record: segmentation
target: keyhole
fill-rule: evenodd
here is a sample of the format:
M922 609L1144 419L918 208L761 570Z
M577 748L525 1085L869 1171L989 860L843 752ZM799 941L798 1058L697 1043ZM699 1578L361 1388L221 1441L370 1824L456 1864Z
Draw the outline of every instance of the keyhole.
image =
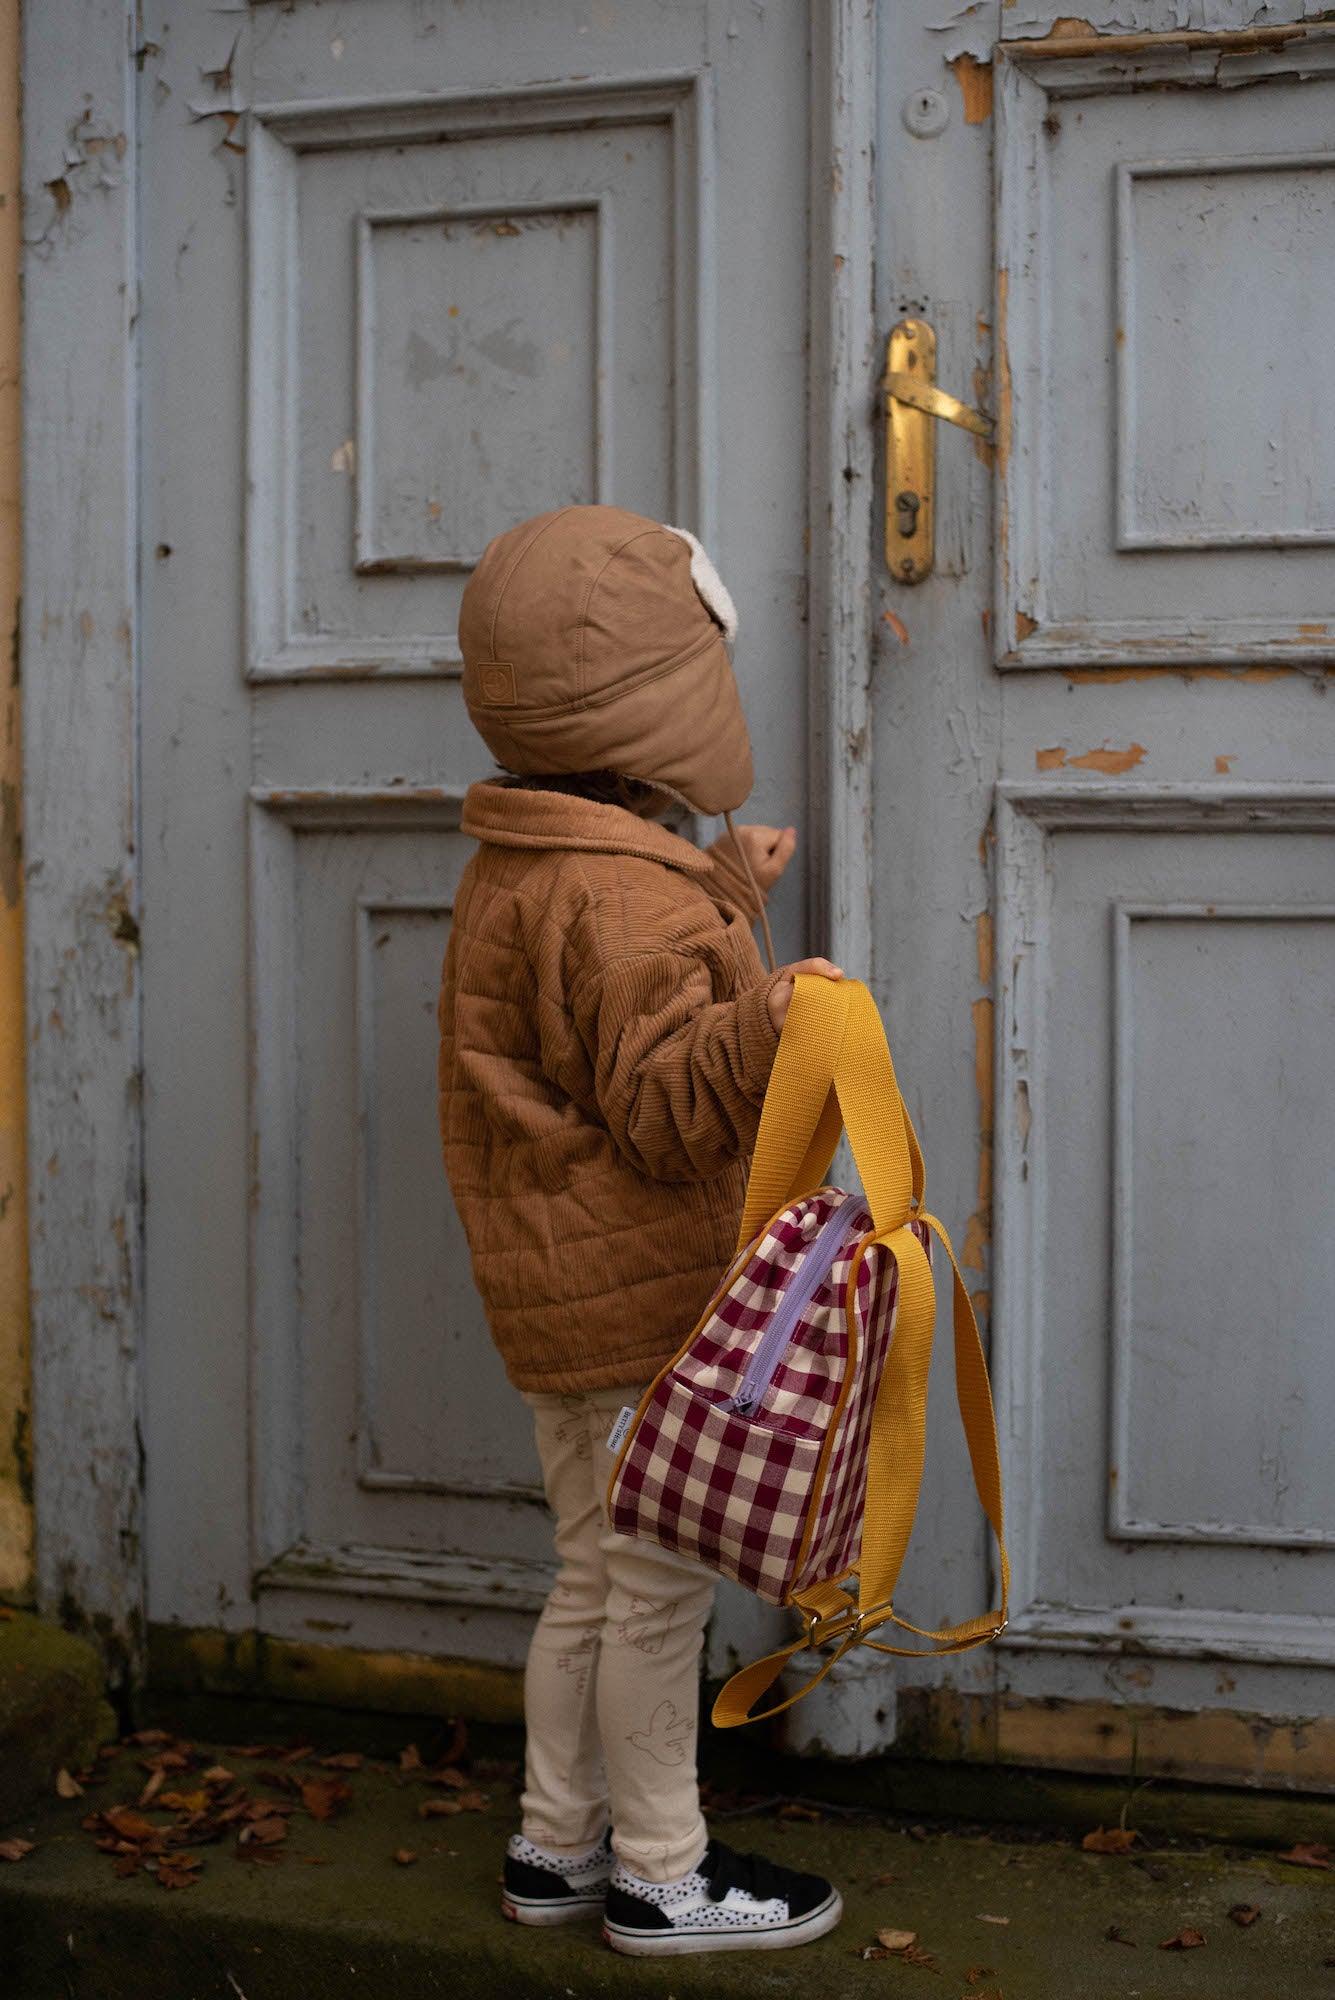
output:
M895 504L898 532L902 538L911 538L916 531L918 513L922 504L920 496L910 491L903 491L896 495Z

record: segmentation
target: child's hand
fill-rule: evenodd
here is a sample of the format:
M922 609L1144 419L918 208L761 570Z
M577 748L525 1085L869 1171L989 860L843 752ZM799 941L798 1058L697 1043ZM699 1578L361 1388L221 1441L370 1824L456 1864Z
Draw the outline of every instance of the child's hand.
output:
M843 970L824 957L815 957L796 962L783 968L783 976L774 983L768 995L768 1009L776 1031L781 1032L794 991L794 976L798 973L816 974L834 980L842 980Z
M791 826L781 829L759 824L743 824L736 827L736 832L744 848L758 886L762 893L767 893L785 870L796 848L796 829Z

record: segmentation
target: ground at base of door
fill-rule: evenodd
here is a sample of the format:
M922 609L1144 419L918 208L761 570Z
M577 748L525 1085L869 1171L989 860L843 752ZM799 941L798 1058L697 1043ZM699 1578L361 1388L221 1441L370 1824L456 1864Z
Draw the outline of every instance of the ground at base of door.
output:
M831 1877L843 1891L846 1915L835 1933L797 1951L626 1963L601 1944L597 1924L538 1932L502 1921L498 1886L505 1841L517 1821L514 1771L482 1762L450 1780L444 1766L323 1760L320 1752L208 1746L166 1771L152 1802L138 1804L166 1744L123 1748L76 1800L53 1799L0 1833L34 1845L16 1861L0 1861L0 1933L5 1992L16 2000L327 2000L383 1994L592 2000L635 1990L685 2000L809 1991L837 1997L911 1992L933 2000L1298 2000L1335 1993L1335 1872L1266 1854L1137 1844L1125 1855L1086 1852L1078 1840L1023 1840L889 1824L870 1815L720 1814L714 1827L727 1842ZM201 1864L187 1887L164 1889L143 1862L155 1860L142 1828L181 1825L202 1796L215 1836L178 1849ZM95 1846L119 1819L130 1873L118 1878L116 1855ZM216 1838L216 1817L229 1799L246 1810ZM136 1818L83 1821L118 1805ZM266 1828L239 1849L235 1833L241 1825Z

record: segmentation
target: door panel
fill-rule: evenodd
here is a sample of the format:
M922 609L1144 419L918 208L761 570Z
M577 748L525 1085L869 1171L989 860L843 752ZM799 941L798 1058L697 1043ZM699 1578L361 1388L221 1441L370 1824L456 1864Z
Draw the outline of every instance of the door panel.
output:
M1326 1082L1335 1035L1330 833L1301 802L1270 832L1189 821L1145 831L1108 796L1067 823L1037 794L1006 798L1001 832L1016 900L1003 926L1020 962L1010 1027L1029 1057L1016 1089L1029 1121L1023 1158L1010 1149L1006 1205L1013 1223L1028 1209L1029 1316L1006 1335L1011 1434L1026 1447L1013 1481L1022 1594L1014 1634L1203 1655L1334 1664L1335 1497L1319 1399L1311 1394L1328 1364L1325 1330L1335 1271L1324 1212L1334 1166ZM1007 1262L1026 1253L1017 1228L1006 1244Z
M1329 1752L1252 1729L1243 1718L1329 1709L1334 1495L1319 1415L1335 1388L1327 1333L1335 1292L1323 1207L1332 1171L1332 722L1324 685L1335 619L1332 493L1323 442L1335 417L1323 356L1332 38L1316 34L1296 64L1279 30L1254 48L1227 37L1157 38L1150 9L1097 10L1090 31L985 6L947 21L918 5L881 12L877 334L911 314L941 330L940 386L996 415L990 509L986 445L938 425L938 514L966 504L971 534L913 589L881 573L874 715L876 974L927 1158L935 1207L957 1225L966 1277L989 1320L1016 1573L1011 1630L990 1654L900 1669L901 1711L926 1745L1100 1768L1134 1704L1149 1767L1268 1782L1335 1783ZM938 1357L927 1492L901 1597L931 1625L988 1601L984 1548L957 1434L948 1357ZM1188 1719L1237 1710L1231 1735Z
M1335 480L1323 442L1331 412L1317 357L1335 300L1327 243L1335 184L1329 141L1335 70L1320 49L1300 82L1281 49L1250 57L1251 87L1220 88L1187 52L1153 45L1125 58L1006 60L998 88L998 329L1012 390L1002 449L997 658L1002 666L1335 659L1328 612L1335 587Z
M181 3L146 47L141 71L145 562L142 661L145 954L149 1601L152 1620L516 1664L551 1574L551 1544L527 1417L490 1344L443 1177L435 1124L436 986L466 840L458 829L461 794L489 765L462 707L456 624L460 593L487 538L504 524L565 501L608 500L695 528L715 556L743 613L737 663L757 739L755 817L803 823L805 667L806 20L801 8L735 20L720 3L602 9L300 0L224 23ZM774 912L781 951L803 947L804 886L796 869Z

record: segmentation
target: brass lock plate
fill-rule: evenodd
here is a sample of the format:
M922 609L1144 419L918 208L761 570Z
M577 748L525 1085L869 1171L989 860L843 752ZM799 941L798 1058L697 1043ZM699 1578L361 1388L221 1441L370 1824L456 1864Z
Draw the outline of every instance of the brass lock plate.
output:
M987 440L994 436L993 418L936 387L936 337L926 320L905 318L894 327L889 335L884 383L886 415L886 561L892 575L903 584L917 584L931 574L934 562L936 420L941 419Z
M898 376L905 383L930 387L935 381L936 341L933 329L924 320L904 319L893 328L888 340L886 378L886 502L885 549L887 566L894 577L903 584L917 584L932 572L934 547L935 420L927 410L911 405L892 390L891 383Z

